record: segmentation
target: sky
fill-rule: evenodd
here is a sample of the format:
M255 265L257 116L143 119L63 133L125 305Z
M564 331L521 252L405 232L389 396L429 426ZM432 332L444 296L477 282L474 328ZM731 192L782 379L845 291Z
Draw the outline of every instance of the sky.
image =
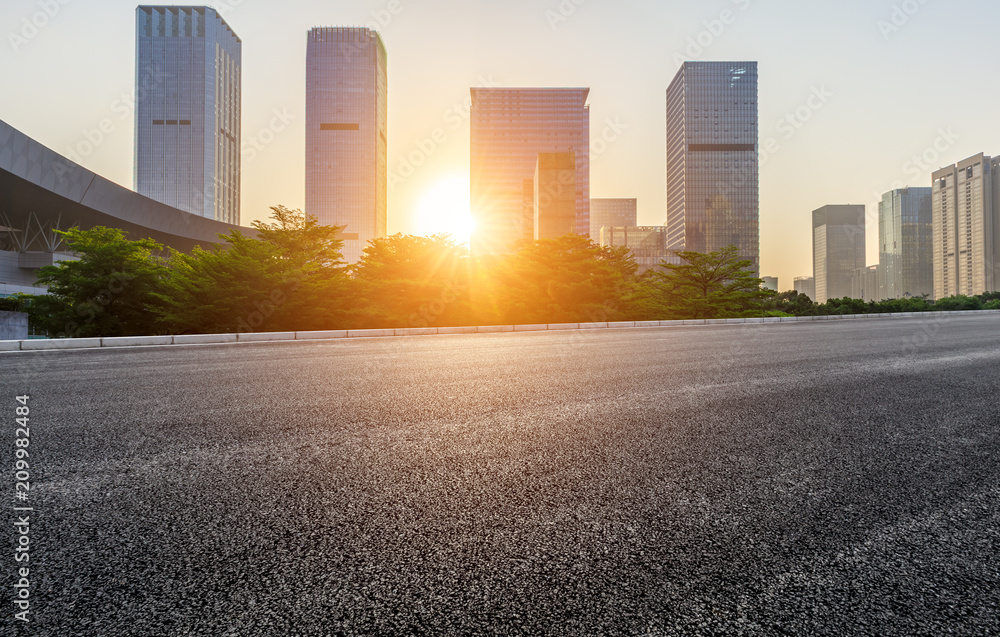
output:
M899 186L929 186L931 171L978 153L1000 154L1000 130L993 115L1000 100L995 40L1000 4L981 0L844 0L838 2L755 0L282 0L225 0L213 4L243 41L243 110L242 225L268 217L270 206L304 207L305 52L307 31L314 26L370 26L382 33L389 55L389 232L426 234L456 229L468 200L469 148L468 102L470 86L591 87L591 197L638 198L638 223L657 226L665 221L665 91L683 60L754 60L759 62L762 274L779 277L781 289L791 289L794 277L812 275L811 211L827 204L867 204L867 263L877 263L877 203L882 193ZM75 149L81 165L131 189L133 181L135 2L122 0L5 0L0 7L0 119L67 156Z

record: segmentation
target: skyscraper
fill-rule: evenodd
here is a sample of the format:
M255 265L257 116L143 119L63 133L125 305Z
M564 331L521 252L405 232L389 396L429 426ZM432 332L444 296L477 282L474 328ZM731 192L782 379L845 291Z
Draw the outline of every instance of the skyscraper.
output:
M605 227L635 227L637 223L637 199L590 199L590 236L593 241L600 243L600 228Z
M472 251L481 254L496 254L508 251L512 243L534 233L524 227L527 217L525 213L526 181L533 179L539 153L571 153L575 155L575 232L589 235L590 119L587 88L472 88L471 133L471 209L477 226L471 242Z
M907 188L894 190L884 194L879 206L879 280L877 300L916 297L933 294L933 236L931 188Z
M136 11L136 87L134 187L137 192L168 205L205 217L233 224L240 223L241 112L241 40L214 9L198 6L139 6Z
M1000 248L1000 159L979 154L956 164L933 172L932 179L933 275L935 299L955 295L973 295L996 290L1000 285L1000 275L997 271L996 257Z
M813 250L815 293L813 299L816 303L824 304L828 299L850 297L852 293L852 281L855 271L865 267L865 205L827 205L813 212Z
M759 272L759 199L757 62L684 62L667 91L667 221L669 243L690 251L711 252L736 244L742 257L754 260L755 268Z
M344 259L349 263L356 263L370 240L386 236L387 174L387 58L385 46L379 34L367 28L313 28L308 35L306 69L306 212L316 217L325 225L346 226L342 232Z

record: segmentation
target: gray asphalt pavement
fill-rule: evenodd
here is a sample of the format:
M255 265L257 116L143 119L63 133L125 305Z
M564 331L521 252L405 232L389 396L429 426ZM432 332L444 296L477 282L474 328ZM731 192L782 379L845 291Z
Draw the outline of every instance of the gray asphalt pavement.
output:
M1000 315L868 320L777 325L615 330L0 354L0 412L11 425L18 393L31 395L31 623L12 620L14 562L4 557L2 634L47 636L435 634L632 635L1000 635ZM5 476L13 470L14 426L7 426L0 437ZM17 534L6 524L4 556L12 556Z

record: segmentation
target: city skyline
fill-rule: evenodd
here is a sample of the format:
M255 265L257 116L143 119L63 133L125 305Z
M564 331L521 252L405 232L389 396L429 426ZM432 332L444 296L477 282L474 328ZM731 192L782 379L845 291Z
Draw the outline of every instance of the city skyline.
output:
M558 4L512 2L501 9L480 3L462 5L446 2L423 8L405 3L296 3L276 15L259 4L229 2L222 14L244 40L244 135L243 224L266 217L269 205L304 207L302 164L304 137L304 32L320 23L375 24L383 35L390 55L389 156L389 232L431 233L441 229L415 211L436 209L426 198L446 198L468 178L467 98L469 86L591 86L592 198L637 197L640 201L638 224L661 224L665 215L662 153L664 92L682 59L755 59L761 64L761 273L779 276L785 288L795 276L809 275L809 212L827 201L864 201L871 226L881 194L895 187L930 185L930 171L1000 144L1000 134L987 127L988 118L921 90L919 78L943 68L941 49L976 60L986 40L977 36L989 19L967 25L957 13L929 4L894 19L894 3L844 3L835 16L805 11L792 15L752 2L723 2L697 6L675 3L653 8L646 3L585 3L563 16ZM82 12L67 4L34 35L17 27L39 10L37 2L11 2L1 10L14 35L0 58L10 85L47 103L42 109L11 100L5 118L60 153L81 145L106 117L115 125L88 153L78 153L80 164L125 185L132 184L128 95L134 95L133 20L136 3L110 1ZM962 82L964 101L989 102L996 91L972 80ZM816 45L851 36L852 48L835 61ZM984 66L975 63L947 73L973 79ZM894 100L877 99L886 78L894 82ZM877 263L876 237L869 233L867 264ZM500 46L516 33L520 48L509 55ZM113 35L91 45L95 23ZM573 53L579 65L550 55L561 48ZM825 30L817 36L812 27L822 18ZM651 62L638 68L627 63L635 58ZM87 52L66 57L71 47Z

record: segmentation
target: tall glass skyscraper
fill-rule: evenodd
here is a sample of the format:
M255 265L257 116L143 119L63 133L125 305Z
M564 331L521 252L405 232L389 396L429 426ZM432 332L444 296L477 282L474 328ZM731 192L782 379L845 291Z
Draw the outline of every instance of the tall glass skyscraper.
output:
M755 270L759 272L759 176L758 153L758 79L756 62L684 62L667 91L667 213L668 243L690 251L705 252L720 250L731 244L737 246L743 257L755 261Z
M916 297L933 294L933 236L931 188L914 188L894 190L884 194L879 206L879 292L877 300Z
M471 209L476 225L471 244L472 251L478 254L506 253L515 241L535 235L533 228L526 228L526 180L532 180L540 153L572 153L575 157L575 233L589 235L590 183L590 117L587 88L472 88L471 133Z
M214 9L198 6L138 6L136 13L136 97L134 187L137 192L161 202L201 216L233 224L240 224L241 118L241 40Z
M329 28L313 28L308 34L306 73L306 211L325 225L346 226L341 235L344 240L343 258L349 263L357 263L370 240L386 236L387 176L387 54L382 38L377 32L366 28L343 27Z

